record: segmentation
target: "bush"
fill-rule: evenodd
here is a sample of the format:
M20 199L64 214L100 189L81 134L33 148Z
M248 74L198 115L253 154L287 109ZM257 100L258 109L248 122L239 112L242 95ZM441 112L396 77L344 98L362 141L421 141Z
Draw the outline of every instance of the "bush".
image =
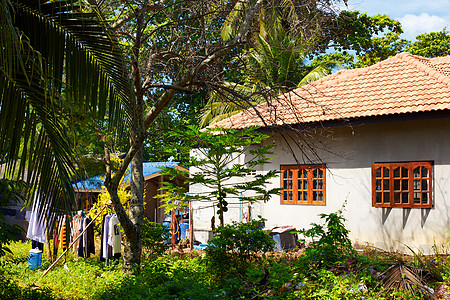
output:
M325 214L320 214L320 218L325 219L325 225L312 224L312 228L306 230L304 229L297 231L306 237L312 239L305 250L305 254L301 259L308 262L313 268L327 268L347 258L350 258L356 256L356 252L352 247L351 241L348 237L349 232L345 227L344 223L345 219L342 215L342 209L335 213Z
M259 258L258 253L264 253L268 251L272 251L275 243L268 233L263 231L260 225L264 222L264 219L254 220L248 223L234 223L219 227L215 231L215 235L211 240L206 250L206 260L208 268L215 274L221 276L226 273L230 275L235 274L244 274L246 271L251 261Z
M144 224L142 230L142 238L141 242L144 249L151 257L155 257L160 256L169 248L169 245L164 242L169 238L170 234L170 229L169 229L161 224L157 223L151 222L147 219L144 219Z

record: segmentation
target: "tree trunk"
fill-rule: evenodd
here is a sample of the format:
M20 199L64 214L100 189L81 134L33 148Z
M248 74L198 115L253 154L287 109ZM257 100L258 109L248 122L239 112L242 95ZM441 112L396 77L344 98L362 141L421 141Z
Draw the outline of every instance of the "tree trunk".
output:
M141 235L143 220L144 209L143 198L144 187L143 168L143 152L141 148L132 159L131 164L130 201L129 219L134 224L134 234L130 236L126 234L124 244L124 250L123 271L130 273L136 273L140 270L133 268L136 266L140 266L141 258Z

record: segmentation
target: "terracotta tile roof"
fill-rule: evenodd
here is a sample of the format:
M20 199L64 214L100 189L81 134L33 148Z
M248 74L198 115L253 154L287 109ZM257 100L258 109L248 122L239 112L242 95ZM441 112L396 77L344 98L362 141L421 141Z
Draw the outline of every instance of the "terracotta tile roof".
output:
M265 124L253 109L248 110L217 123L212 127L239 128L251 126L273 126L291 124L317 122L333 120L345 120L362 117L445 110L450 109L450 56L429 59L407 53L401 53L374 65L364 68L349 70L342 70L270 101L257 106L259 114L263 117Z

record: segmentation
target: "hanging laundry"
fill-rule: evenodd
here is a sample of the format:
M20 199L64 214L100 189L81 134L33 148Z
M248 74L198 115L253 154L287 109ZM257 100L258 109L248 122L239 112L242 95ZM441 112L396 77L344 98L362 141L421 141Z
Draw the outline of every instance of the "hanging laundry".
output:
M112 255L115 259L116 258L120 257L121 253L121 239L120 224L117 216L113 215L110 219L109 230L108 243L112 248Z
M84 247L83 245L84 241L83 236L81 236L78 241L78 256L80 257L84 257L83 251ZM80 222L79 235L81 235L81 233L84 229L84 218L81 218Z
M60 241L60 248L66 250L64 249L68 248L70 242L70 238L68 232L69 232L67 226L68 228L69 221L68 223L68 219L65 215L62 221L59 237Z
M101 261L106 261L108 258L109 260L107 253L108 255L108 242L107 244L109 233L109 223L111 216L111 214L108 214L104 216L102 224L103 224L103 226L101 238L100 260Z
M71 242L75 241L78 237L79 236L81 231L80 232L81 215L75 215L73 218L72 223L71 238ZM73 252L76 253L78 252L78 243L74 243L73 246Z
M90 254L95 254L94 232L93 224L91 224L92 220L90 217L85 217L84 222L85 226L88 226L84 234L83 233L83 238L84 244L83 242L84 247L83 251L84 255L84 257L90 257Z
M61 223L63 216L59 216L54 226L53 233L53 254L54 252L55 256L58 251L59 243L60 243L60 239Z
M36 191L34 200L33 205L29 222L27 233L27 238L32 240L32 248L38 247L41 251L46 240L45 229L44 218L41 213L40 208L40 200L37 192Z
M105 261L107 264L110 259L116 259L120 258L121 254L121 239L120 224L118 218L114 213L105 215L102 223L103 225L101 240L100 257L100 261Z

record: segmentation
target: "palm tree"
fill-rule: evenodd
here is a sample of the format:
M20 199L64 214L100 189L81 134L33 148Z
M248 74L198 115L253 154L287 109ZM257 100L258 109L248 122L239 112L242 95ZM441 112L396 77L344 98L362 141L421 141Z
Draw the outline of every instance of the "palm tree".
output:
M306 58L309 53L308 43L299 32L294 33L287 28L284 21L289 14L285 12L283 18L283 11L275 10L269 14L265 22L259 22L259 34L254 37L254 47L244 51L240 59L244 64L244 83L224 82L222 87L217 88L211 93L207 103L203 109L200 118L200 126L204 127L229 117L251 107L282 94L293 88L302 86L329 74L330 70L329 66L321 64L313 68L305 64ZM230 31L228 22L224 29L225 34Z
M40 207L46 207L50 211L56 207L70 209L74 195L71 182L76 171L76 162L72 143L67 137L67 125L63 120L70 120L71 107L76 106L79 110L90 113L93 118L100 120L107 114L112 125L125 116L118 109L130 95L129 82L124 76L126 69L117 43L97 14L84 12L79 1L73 0L52 1L48 0L0 0L0 161L3 165L2 176L17 179L23 179L28 183L30 196L37 190L44 202Z

